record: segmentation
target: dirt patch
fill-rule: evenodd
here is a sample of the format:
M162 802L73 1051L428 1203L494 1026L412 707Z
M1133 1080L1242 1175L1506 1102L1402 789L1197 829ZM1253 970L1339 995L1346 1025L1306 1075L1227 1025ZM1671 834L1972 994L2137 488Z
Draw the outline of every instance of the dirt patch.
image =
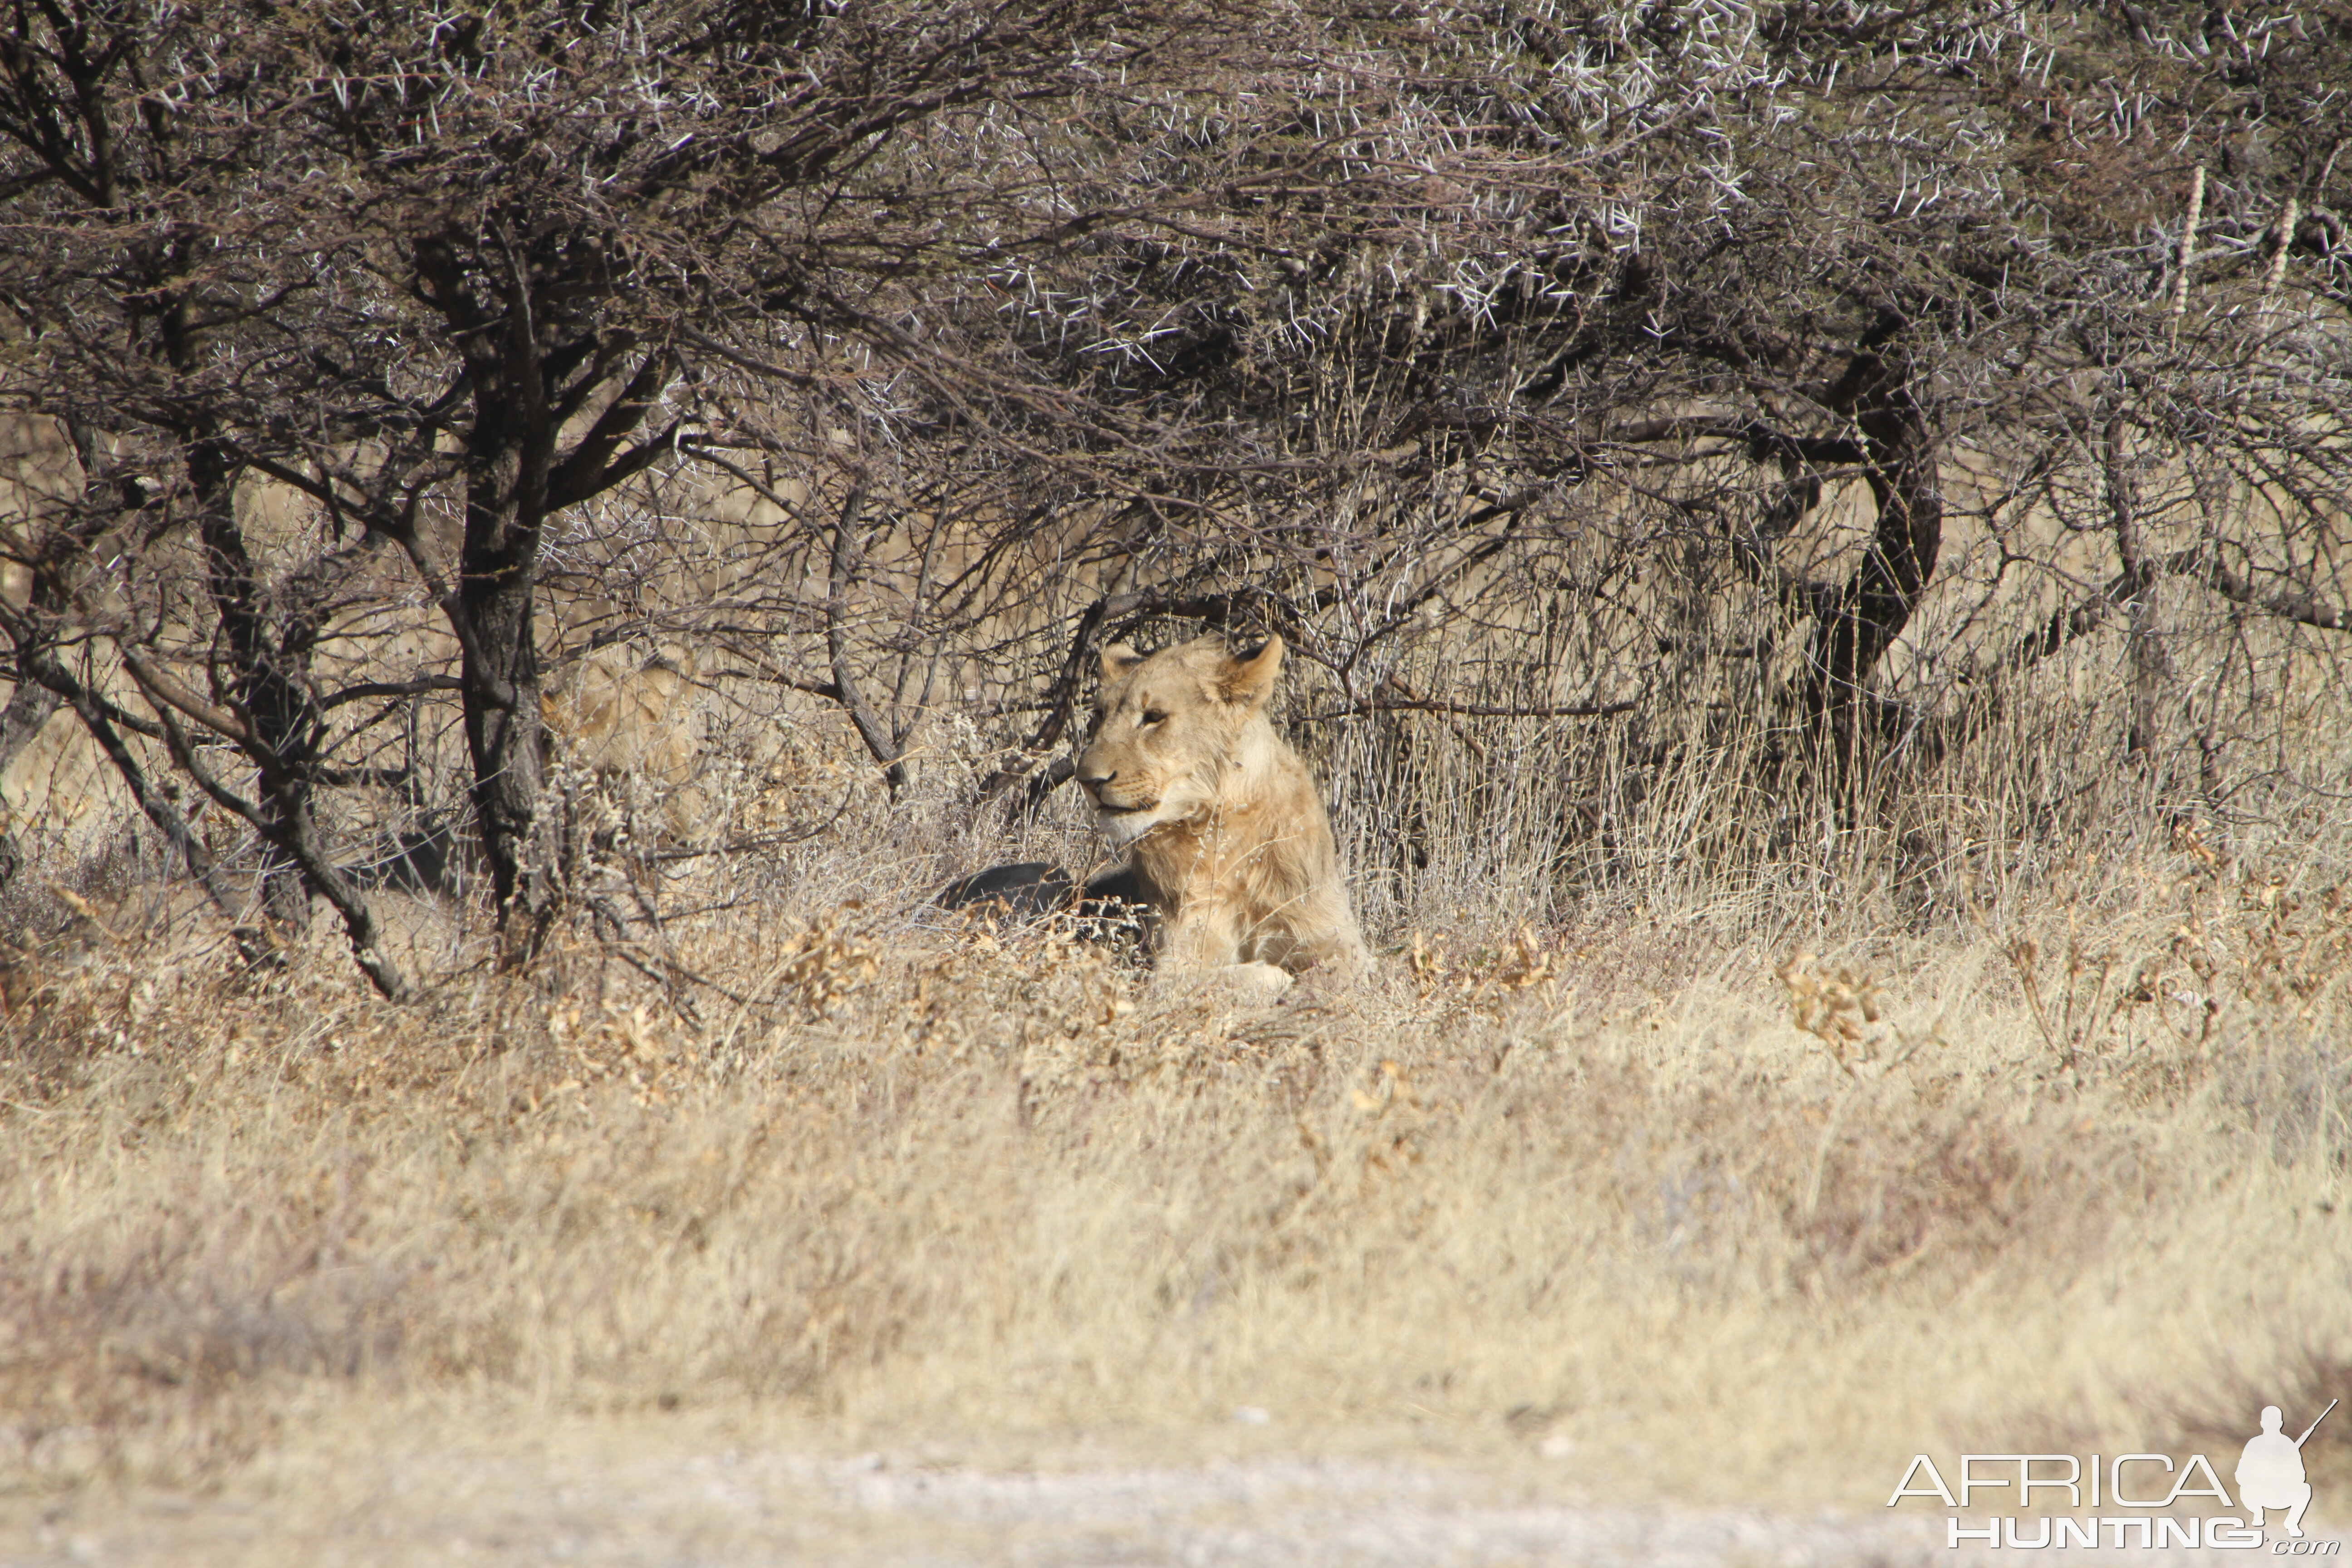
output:
M1937 1519L1623 1506L1549 1497L1525 1479L1424 1463L1257 1458L1190 1466L1020 1470L910 1461L877 1455L845 1459L725 1450L654 1458L602 1453L446 1454L324 1474L281 1471L276 1496L146 1496L125 1503L91 1498L53 1507L22 1536L31 1550L0 1556L10 1568L91 1563L184 1568L212 1565L566 1563L616 1565L818 1563L1040 1568L1301 1568L1507 1564L1638 1568L1829 1568L1991 1562L1980 1552L1948 1551ZM2189 1563L2204 1553L2137 1552L2140 1565Z

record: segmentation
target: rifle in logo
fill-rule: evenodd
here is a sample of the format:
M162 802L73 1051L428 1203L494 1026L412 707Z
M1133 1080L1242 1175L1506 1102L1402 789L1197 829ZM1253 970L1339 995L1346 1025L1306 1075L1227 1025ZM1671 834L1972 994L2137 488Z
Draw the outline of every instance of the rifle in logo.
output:
M2265 1406L2261 1414L2262 1432L2247 1442L2236 1472L2242 1503L2246 1509L2251 1528L2262 1530L2266 1510L2286 1510L2285 1530L2289 1538L2303 1538L2301 1521L2312 1497L2300 1449L2339 1401L2332 1399L2329 1405L2299 1437L2288 1439L2282 1431L2283 1413L2278 1406Z

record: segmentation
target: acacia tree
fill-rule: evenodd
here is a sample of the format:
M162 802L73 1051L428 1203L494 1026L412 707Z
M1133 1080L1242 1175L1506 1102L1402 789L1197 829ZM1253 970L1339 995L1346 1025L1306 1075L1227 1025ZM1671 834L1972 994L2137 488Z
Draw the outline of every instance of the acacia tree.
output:
M1137 200L1069 247L1009 258L994 275L1034 367L1119 411L1090 454L1116 548L1145 558L1147 584L1069 604L1074 645L1140 615L1233 612L1281 626L1356 710L1433 705L1377 673L1435 602L1500 629L1530 625L1548 581L1584 584L1591 617L1640 620L1605 590L1614 575L1689 572L1704 602L1607 647L1604 668L1531 677L1497 711L1540 714L1622 706L1663 661L1771 668L1782 641L1799 652L1773 706L1849 797L1918 717L1885 696L1886 668L1943 562L1954 454L1967 458L1970 524L1999 530L2059 603L2055 633L1984 658L1979 689L2125 610L2143 675L2126 749L2151 749L2159 577L2187 575L2244 611L2325 628L2344 624L2324 540L2341 530L2345 245L2330 200L2347 174L2346 102L2331 78L2352 45L2340 10L2129 5L2060 9L1990 0L1891 6L1853 5L1457 7L1444 27L1352 12L1290 13L1227 64L1250 92L1171 94L1153 113L1098 122L1064 153L1063 174L1185 199ZM1083 661L1075 645L1050 666L1051 710L990 790L1040 763L1065 728ZM2059 549L2084 525L2113 539L2116 580L2077 584ZM1854 547L1823 547L1823 500L1860 489L1868 526ZM1569 570L1574 539L1621 543L1622 551ZM2021 512L2065 523L2048 542L2016 531Z
M535 583L562 510L686 457L769 494L793 524L768 574L697 625L745 647L801 636L824 676L761 668L842 703L894 788L943 650L1033 683L1003 706L1034 714L982 794L1050 788L1091 643L1171 615L1286 632L1376 772L1405 747L1399 711L1493 725L1606 718L1640 773L1717 743L1739 707L1843 817L1936 710L1964 742L1985 694L2114 620L2135 668L2125 751L2154 759L2192 678L2169 660L2177 584L2267 622L2339 627L2347 262L2339 204L2346 17L2313 8L2015 3L1467 5L1433 18L1307 5L1216 16L1065 6L771 9L675 1L627 9L512 7L466 19L407 7L27 10L6 68L64 107L15 136L5 281L27 334L5 395L84 429L95 542L127 510L142 542L200 516L215 537L196 706L142 685L173 717L247 750L263 823L299 816L299 790L356 771L297 745L352 689L413 689L418 678L313 692L320 620L397 556L453 631L468 742L475 805L501 913L524 948L555 901L541 778ZM1999 580L2031 580L2045 615L2030 638L1987 620L1965 647L1897 658L1953 554L1954 520L2000 543ZM236 566L235 480L257 474L310 496L329 522L308 572ZM84 574L30 621L19 650L98 635L168 676L171 614L105 612ZM100 201L58 171L164 135L180 139ZM1476 657L1478 690L1440 690L1438 621ZM2113 552L2089 576L2063 551L2088 536ZM247 577L268 633L231 630ZM308 697L270 718L272 679Z
M883 153L909 128L952 110L1066 96L1142 61L1166 18L1096 1L788 8L719 0L580 7L529 4L456 16L434 6L334 4L292 10L231 0L215 7L100 3L19 8L6 54L4 289L26 342L5 396L87 435L92 506L159 468L168 480L133 492L151 534L194 513L212 583L208 701L139 647L158 637L75 598L155 706L152 730L340 904L364 952L365 906L304 839L325 711L397 683L317 692L310 656L379 543L396 545L454 633L479 839L512 952L530 948L557 905L541 751L538 568L551 519L701 445L711 366L747 324L793 309L845 242L872 272L902 265L958 215L905 194ZM310 498L330 522L334 546L266 582L237 514L236 485L257 476ZM237 744L257 769L264 800L244 803L175 735L188 722ZM20 661L58 634L18 616Z
M198 94L243 103L235 73L186 79L188 28L128 8L19 7L0 41L0 143L7 149L0 186L16 223L5 281L21 331L32 336L11 383L21 405L61 418L90 487L84 500L50 508L56 526L46 540L16 540L18 559L37 569L35 610L63 608L68 577L78 576L74 546L113 534L110 522L122 510L152 511L190 526L204 554L202 579L223 644L213 687L276 777L257 810L264 826L268 900L279 920L299 925L310 903L292 845L309 832L319 719L306 686L317 618L278 603L257 574L236 515L236 468L219 419L201 402L154 400L135 414L109 408L106 389L132 379L166 383L195 375L225 313L242 309L236 273L210 273L216 237L182 212L191 187L217 194L222 175L266 160L263 127L179 110ZM82 701L41 647L45 616L37 614L20 625L18 706L32 693ZM91 318L92 289L74 287L82 270L94 272L113 308Z

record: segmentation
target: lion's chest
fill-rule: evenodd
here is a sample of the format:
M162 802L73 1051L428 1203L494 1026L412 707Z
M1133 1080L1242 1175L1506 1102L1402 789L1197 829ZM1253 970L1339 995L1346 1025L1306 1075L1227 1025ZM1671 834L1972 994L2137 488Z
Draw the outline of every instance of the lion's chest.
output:
M1297 946L1293 929L1318 882L1331 875L1329 833L1318 809L1308 821L1255 811L1205 822L1173 825L1152 835L1139 847L1143 870L1162 895L1169 916L1183 923L1204 922L1226 927L1246 959L1280 963Z

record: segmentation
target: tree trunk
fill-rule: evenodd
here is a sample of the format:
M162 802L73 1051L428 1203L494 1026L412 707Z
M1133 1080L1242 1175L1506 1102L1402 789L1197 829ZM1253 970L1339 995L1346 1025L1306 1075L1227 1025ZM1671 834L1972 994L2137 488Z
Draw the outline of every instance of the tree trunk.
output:
M296 932L308 928L312 888L288 846L288 835L312 817L320 718L310 690L310 657L320 635L316 611L299 605L276 627L268 595L235 515L234 472L215 441L199 437L190 447L186 464L197 501L199 531L205 553L206 581L230 667L224 696L248 720L254 739L275 760L276 771L259 792L259 808L274 829L263 832L262 894L269 917Z
M555 893L551 846L542 807L546 769L534 613L535 573L530 552L514 548L512 524L498 516L499 508L470 506L464 574L456 594L463 626L464 721L473 769L472 797L500 926L509 930L509 956L520 956L536 946L553 910Z
M536 567L554 453L554 430L538 351L524 323L531 313L519 303L498 331L502 343L470 359L476 383L467 479L467 512L459 578L447 603L462 651L464 721L473 769L472 798L508 962L535 953L556 910L558 888L545 796L546 762L535 617Z
M551 365L541 336L551 301L535 295L527 263L503 234L493 247L477 251L478 239L446 232L418 237L413 256L421 296L443 313L464 354L472 419L466 432L466 519L457 583L438 595L461 649L463 717L473 772L470 794L492 889L506 963L535 953L557 909L557 877L545 799L546 763L535 618L536 568L543 524L549 513L561 418L551 401ZM488 309L477 283L491 289L497 309Z
M1807 714L1817 732L1832 744L1849 791L1861 781L1864 727L1861 721L1868 679L1878 660L1904 629L1935 569L1940 544L1943 510L1936 446L1925 414L1910 393L1906 367L1866 352L1858 357L1832 395L1835 405L1852 410L1864 444L1864 471L1878 509L1874 538L1858 570L1829 601L1813 634L1806 697Z

